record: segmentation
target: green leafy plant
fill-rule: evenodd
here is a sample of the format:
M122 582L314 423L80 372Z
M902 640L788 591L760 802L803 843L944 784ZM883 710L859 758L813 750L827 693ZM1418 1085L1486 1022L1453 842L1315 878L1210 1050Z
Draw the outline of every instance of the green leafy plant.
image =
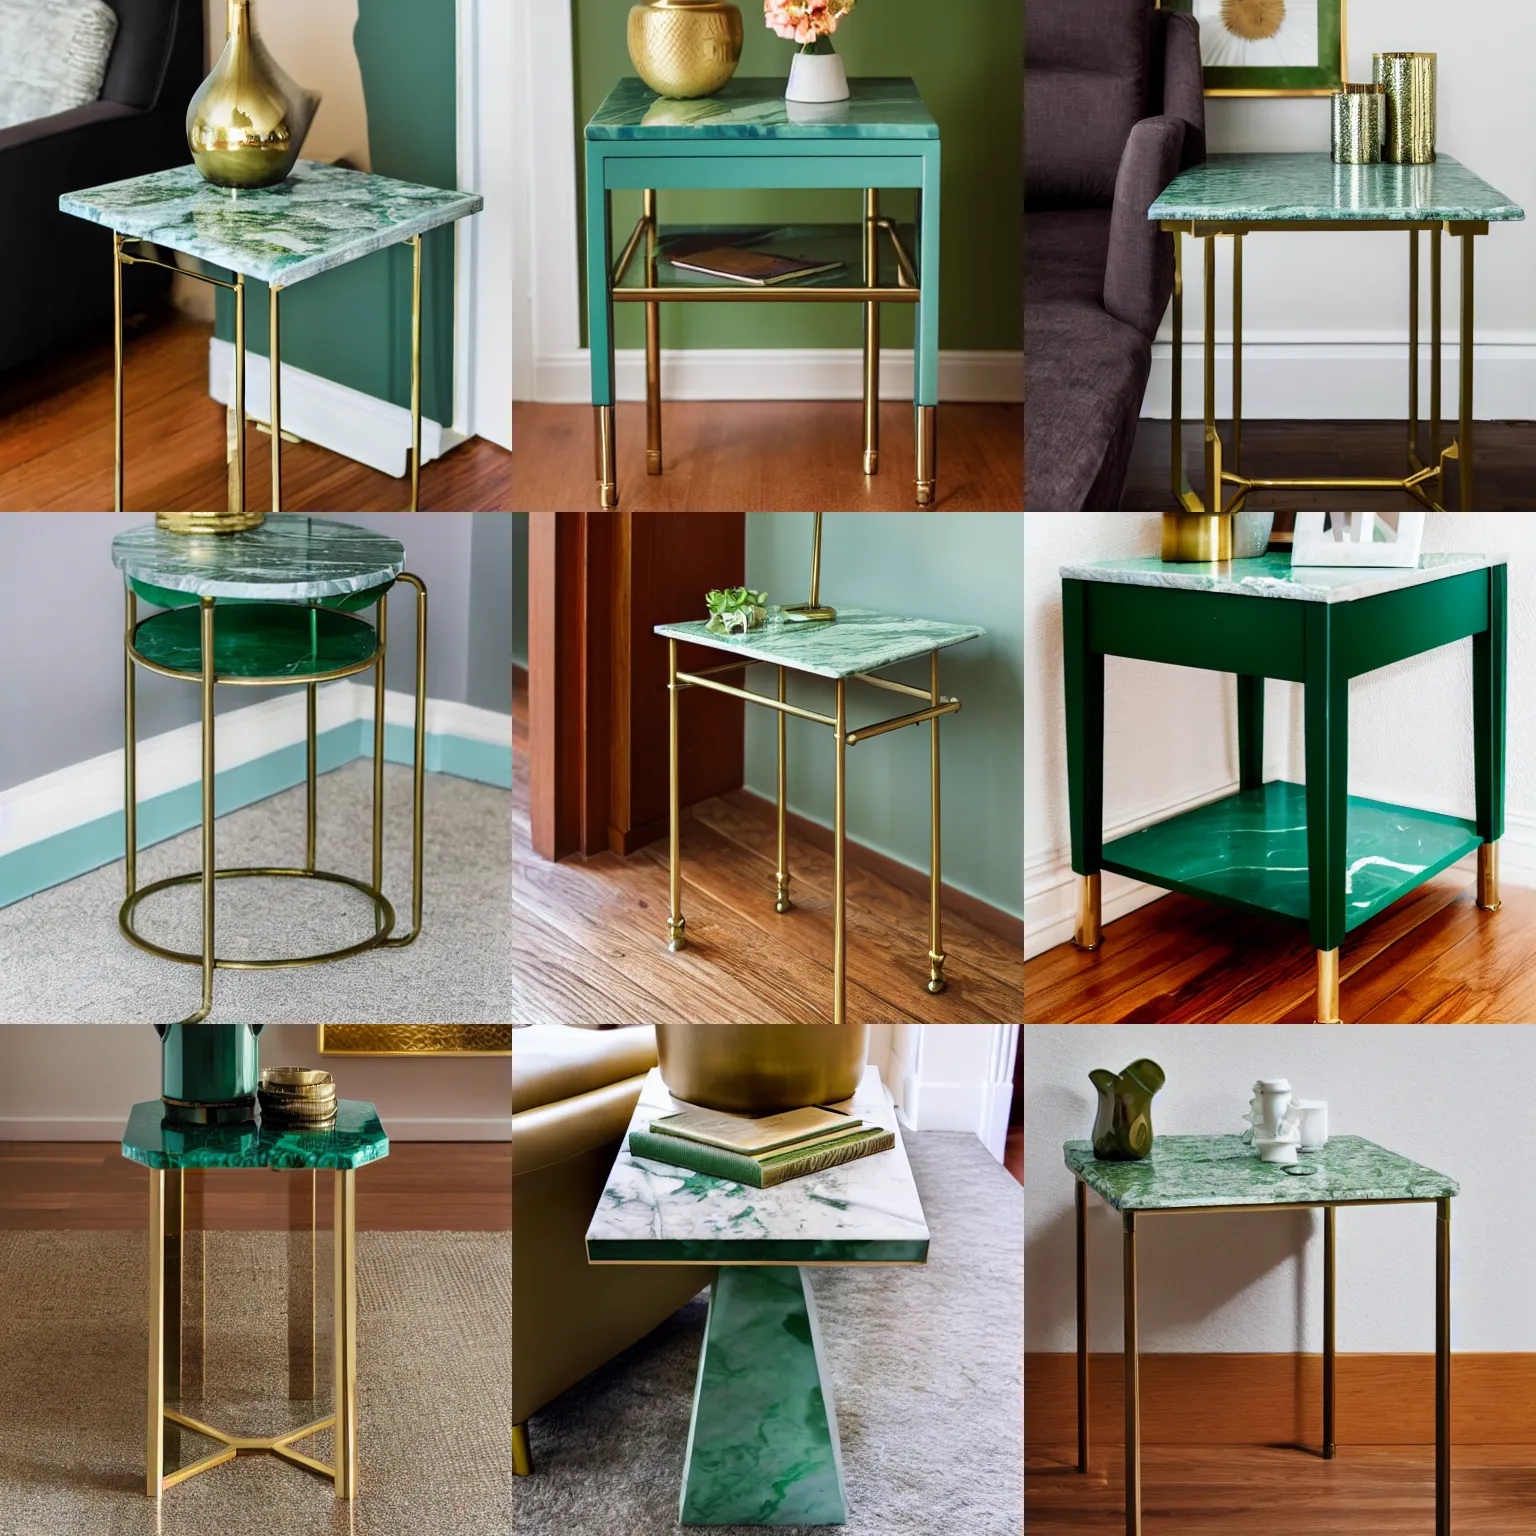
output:
M727 589L713 589L706 594L706 604L710 614L706 628L715 633L730 634L738 630L743 633L761 627L766 617L767 593L743 587Z

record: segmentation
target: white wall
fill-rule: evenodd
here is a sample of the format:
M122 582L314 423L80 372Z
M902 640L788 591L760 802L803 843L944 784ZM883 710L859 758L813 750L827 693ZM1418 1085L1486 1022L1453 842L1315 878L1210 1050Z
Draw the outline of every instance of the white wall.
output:
M1244 405L1248 417L1376 418L1406 415L1408 237L1404 233L1326 233L1257 234L1244 240ZM1530 90L1531 14L1527 0L1487 0L1451 5L1442 0L1348 0L1349 78L1369 82L1373 51L1408 50L1438 52L1438 150L1457 159L1536 217L1536 94ZM1487 418L1536 419L1536 291L1528 280L1536 254L1536 224L1499 224L1477 242L1477 416ZM1206 101L1210 151L1328 151L1331 107L1326 98ZM1194 374L1186 376L1186 417L1200 415L1198 353L1203 326L1198 242L1186 240L1186 333ZM1459 242L1445 239L1444 316L1447 343L1458 335ZM1218 336L1223 360L1229 357L1231 241L1218 241ZM1144 414L1168 416L1168 347L1158 346ZM1445 362L1446 414L1455 413L1456 350L1451 344ZM1428 237L1423 235L1422 341L1428 340ZM1224 415L1230 400L1224 360L1219 394ZM1162 343L1172 335L1165 318Z
M997 1161L1003 1162L1019 1025L927 1025L881 1026L887 1057L882 1070L905 1125L916 1131L957 1130L973 1132ZM872 1033L870 1060L874 1060L875 1039Z
M1025 898L1026 956L1070 939L1077 894L1070 858L1062 662L1060 565L1159 553L1160 513L1027 513L1025 532ZM1115 837L1237 789L1235 685L1232 676L1112 657L1106 659L1104 836ZM1474 814L1470 641L1463 641L1353 680L1350 687L1350 793L1466 816ZM1501 880L1536 885L1536 513L1431 514L1426 525L1425 550L1495 550L1509 552L1509 659L1506 833L1501 845ZM1270 680L1266 686L1266 775L1305 781L1302 686ZM1163 895L1162 890L1106 873L1102 890L1106 922Z
M1360 1135L1458 1180L1462 1193L1452 1201L1452 1347L1469 1353L1536 1350L1536 1310L1522 1303L1536 1255L1535 1195L1510 1167L1536 1134L1536 1111L1527 1095L1497 1090L1536 1071L1536 1033L1520 1026L1444 1029L1436 1026L1240 1027L1030 1026L1026 1033L1026 1162L1031 1171L1026 1216L1026 1348L1061 1353L1075 1348L1073 1180L1063 1165L1061 1143L1090 1136L1096 1097L1086 1075L1095 1067L1119 1070L1142 1055L1156 1059L1169 1076L1152 1109L1156 1134L1240 1133L1251 1085L1260 1076L1287 1076L1300 1094L1329 1101L1330 1133ZM1141 1347L1147 1353L1319 1351L1321 1347L1322 1213L1151 1216L1138 1223ZM1434 1344L1434 1206L1343 1208L1337 1214L1338 1348L1348 1352L1429 1352ZM1121 1222L1116 1212L1089 1194L1090 1347L1110 1353L1121 1348Z

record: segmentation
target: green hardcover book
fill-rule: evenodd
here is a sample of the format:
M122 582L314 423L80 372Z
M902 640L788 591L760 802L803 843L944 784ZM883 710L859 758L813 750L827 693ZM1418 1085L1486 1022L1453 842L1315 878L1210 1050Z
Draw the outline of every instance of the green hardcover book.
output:
M857 1159L895 1147L895 1132L875 1126L862 1128L841 1139L807 1151L793 1151L756 1158L676 1137L636 1130L629 1132L629 1148L633 1154L758 1188L771 1187L793 1179L823 1171Z

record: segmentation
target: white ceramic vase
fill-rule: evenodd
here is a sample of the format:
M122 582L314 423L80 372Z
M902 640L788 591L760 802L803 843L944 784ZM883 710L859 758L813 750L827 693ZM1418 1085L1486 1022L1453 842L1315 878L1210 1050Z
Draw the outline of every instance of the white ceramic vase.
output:
M785 97L789 101L805 103L828 103L846 100L850 94L843 62L835 52L818 54L796 52L793 57Z

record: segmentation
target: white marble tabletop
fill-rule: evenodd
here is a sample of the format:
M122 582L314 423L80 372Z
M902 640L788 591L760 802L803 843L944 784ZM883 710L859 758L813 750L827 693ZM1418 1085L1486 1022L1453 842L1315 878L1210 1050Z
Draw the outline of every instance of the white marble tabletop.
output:
M1508 562L1503 553L1425 553L1414 568L1293 566L1289 555L1271 553L1252 559L1202 563L1167 563L1152 557L1060 566L1062 578L1117 584L1212 592L1331 604L1357 600Z
M800 1264L925 1263L930 1238L893 1105L876 1068L869 1065L852 1100L839 1107L895 1132L896 1147L820 1173L762 1190L630 1154L626 1136L586 1235L589 1261L748 1264L779 1262ZM688 1106L668 1093L657 1067L648 1074L629 1129L647 1129L652 1120Z

